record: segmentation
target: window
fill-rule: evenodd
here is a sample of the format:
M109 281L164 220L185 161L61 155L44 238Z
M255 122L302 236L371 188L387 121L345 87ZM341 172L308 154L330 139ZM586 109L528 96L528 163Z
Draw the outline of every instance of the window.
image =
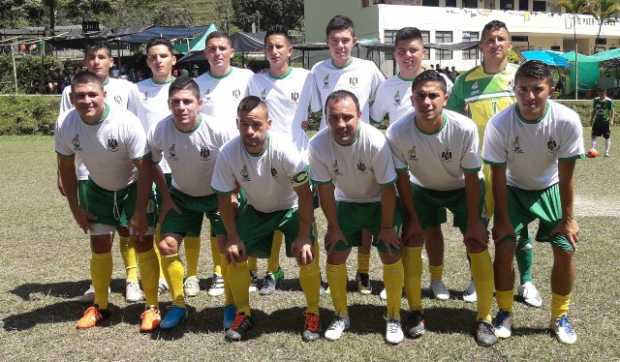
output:
M462 59L465 60L479 59L479 49L476 45L476 47L462 50ZM479 40L479 32L469 31L463 31L462 41L464 42L475 41Z
M529 9L529 0L519 0L519 10L524 11L528 11Z
M453 52L452 50L442 49L436 49L436 59L439 60L452 60L453 58Z
M475 41L479 40L479 32L475 31L463 31L463 35L462 40L463 42L470 41Z
M430 43L430 32L428 31L421 31L422 39L423 39L423 43L426 44ZM425 47L426 53L425 51L424 60L428 60L430 59L431 49L427 47Z
M514 6L514 4L513 0L500 0L500 9L505 10L513 10Z
M463 8L477 8L478 6L478 0L462 0L462 4Z
M446 0L445 3L446 5L444 6L449 7L456 7L457 5L456 0Z
M519 42L528 43L529 41L528 36L512 36L511 38L512 42Z
M435 36L437 44L438 43L452 43L453 41L453 32L451 31L436 31L436 36Z
M534 0L533 3L533 11L545 12L547 10L546 7L547 3L546 1Z
M556 51L561 51L561 47L559 46L551 46L551 50Z
M438 7L439 5L439 0L422 0L422 4L423 6L427 6Z
M595 44L598 45L606 45L607 43L607 39L605 38L598 38L595 40Z
M389 44L394 44L397 31L395 30L384 30L384 43Z

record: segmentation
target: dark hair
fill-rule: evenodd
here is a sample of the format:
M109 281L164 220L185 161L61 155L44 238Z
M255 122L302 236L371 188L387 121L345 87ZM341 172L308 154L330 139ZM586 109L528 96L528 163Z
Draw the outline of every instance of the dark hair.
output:
M359 101L356 95L350 91L344 90L338 90L331 93L327 98L325 104L325 113L327 117L328 105L332 102L347 99L352 99L356 107L357 113L361 112L360 107Z
M429 82L438 82L440 85L440 87L444 93L447 93L447 85L445 80L443 76L438 72L434 70L425 70L416 77L412 83L412 92L419 86L424 83Z
M112 57L111 47L109 43L104 41L97 41L99 42L89 43L87 44L84 50L84 58L86 58L89 53L94 52L95 52L102 49L106 50L107 53L109 57Z
M223 38L227 39L228 42L231 47L232 47L232 42L228 33L221 31L213 31L215 32L211 32L207 37L205 41L205 45L212 39L219 38Z
M508 29L505 23L501 21L497 20L492 20L484 26L482 32L480 40L484 40L484 39L488 32L490 32L494 30L503 29L507 32L509 33Z
M199 87L195 81L190 77L182 76L173 81L169 88L168 96L171 97L175 93L182 90L187 90L191 91L194 96L198 99L200 99L200 91Z
M91 83L95 83L96 84L103 90L103 83L99 77L95 74L89 71L80 71L72 78L71 83L72 90L75 85Z
M268 117L268 108L266 103L256 96L247 96L241 100L238 106L237 111L237 115L239 118L241 114L246 114L258 107L263 107Z
M269 37L273 35L279 35L285 37L288 43L290 44L290 37L288 36L288 32L285 27L279 25L275 25L269 29L266 33L264 39L264 43L266 43Z
M520 78L533 78L539 80L546 80L551 86L552 82L552 74L549 66L542 62L537 60L531 60L522 64L517 71L515 75L515 83L517 83Z
M152 47L159 45L163 45L163 46L167 47L170 52L170 53L174 53L174 49L172 44L168 39L160 38L153 38L146 43L146 52L148 53L149 49Z
M332 31L338 31L350 29L354 37L355 35L354 26L353 22L349 17L342 15L337 15L331 18L326 27L326 37L328 37Z
M422 35L419 29L415 27L404 27L397 31L395 38L394 45L396 47L399 41L403 41L420 40L422 43L423 41Z

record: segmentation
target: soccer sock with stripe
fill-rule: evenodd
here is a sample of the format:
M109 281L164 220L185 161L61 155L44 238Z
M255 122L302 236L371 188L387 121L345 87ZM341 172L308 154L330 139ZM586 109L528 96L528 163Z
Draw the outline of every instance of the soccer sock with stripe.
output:
M108 308L108 290L111 280L113 264L111 252L103 253L94 253L93 251L91 258L90 264L92 284L95 290L94 304L98 305L99 308L104 310Z
M357 271L358 273L367 274L369 273L370 255L370 253L362 253L358 247L357 260Z
M396 262L391 264L383 264L383 275L387 298L387 318L393 320L400 320L400 308L404 279L404 267L400 259Z
M186 260L187 271L187 277L193 276L197 276L199 259L200 255L201 241L199 236L186 236L184 239L185 256ZM162 262L163 265L163 259Z
M327 279L330 287L330 293L336 314L341 317L345 317L348 316L347 300L347 269L346 264L340 264L336 265L327 263L326 268Z
M284 235L279 231L274 231L273 237L271 251L269 259L268 258L267 272L275 273L280 267L279 260L281 247L284 239Z
M213 274L217 275L218 276L222 276L222 270L220 256L221 255L219 249L217 242L217 237L211 237L210 239L210 243L211 251L213 262Z
M160 268L158 264L158 260L155 248L152 248L145 252L139 252L137 253L142 285L147 305L150 306L157 306L158 302L158 285Z
M179 307L185 307L184 292L183 286L184 268L177 252L171 255L162 255L162 263L165 277L169 286L173 304Z
M552 292L551 307L551 316L554 321L558 319L562 316L567 314L569 309L570 299L570 294L566 295L560 295Z
M510 313L512 313L513 300L513 291L511 288L510 290L500 291L501 290L496 290L495 294L498 307L501 310Z
M488 250L484 250L483 252L477 253L468 253L471 261L471 271L478 297L477 304L478 315L477 316L477 320L483 320L491 323L491 312L493 301L494 282L493 273L493 267Z
M300 266L300 271L299 280L307 302L307 312L313 313L319 316L320 286L320 280L321 282L320 274L319 259L315 257L311 264ZM318 255L318 242L315 241L312 248L313 256Z
M230 265L226 256L220 253L220 258L222 274L224 281L224 306L230 305L234 303L233 297L230 285Z
M611 142L611 138L606 138L605 141L605 154L608 154L610 150Z
M517 243L516 254L517 263L520 277L520 284L532 281L533 250L532 242L528 235L527 228L523 228L524 232L519 235L519 239Z
M257 272L257 258L253 256L249 256L251 257L248 257L248 268L249 272Z
M136 238L131 236L129 237L119 235L119 247L125 268L126 272L126 278L127 282L138 282L137 267L137 261L135 245L136 245Z
M161 279L165 280L164 275L164 274L161 257L162 259L162 257L159 251L159 241L161 241L161 235L160 231L161 227L160 225L157 225L155 230L154 239L154 246L153 248L158 262L159 270L159 275Z
M439 266L434 266L429 264L428 269L429 269L430 277L431 281L441 281L443 276L443 264L437 265Z
M231 289L237 312L243 313L247 316L251 315L251 312L249 304L249 294L250 278L248 266L248 262L236 262L229 265L229 269L230 273L229 277L230 281Z
M404 280L405 290L408 301L409 307L411 311L422 311L421 290L422 264L421 252L422 254L422 246L419 247L404 247L402 250L402 261L404 272Z

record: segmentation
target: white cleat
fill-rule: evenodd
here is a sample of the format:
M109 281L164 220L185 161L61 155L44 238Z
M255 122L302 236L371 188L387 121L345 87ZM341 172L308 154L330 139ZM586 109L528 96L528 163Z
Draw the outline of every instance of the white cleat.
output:
M512 325L512 315L505 311L500 310L497 314L493 324L495 330L494 331L496 337L505 339L511 337Z
M450 297L450 293L449 291L444 284L442 280L437 280L435 281L431 281L430 287L435 298L439 300L448 300Z
M541 307L543 302L539 292L535 286L532 282L526 282L518 287L517 293L524 301L528 305L534 307Z
M166 282L165 278L160 278L158 284L158 295L162 295L166 293L169 289L169 287L167 281Z
M344 332L350 328L350 320L348 316L344 317L336 316L331 323L328 328L325 332L324 335L327 340L334 341L340 339Z
M473 303L477 302L477 295L474 282L472 280L467 288L463 293L463 299L464 301L469 303Z
M404 334L402 329L400 320L387 320L386 325L386 331L385 336L386 342L390 343L395 345L401 343L404 339Z
M210 287L207 292L209 295L214 297L223 295L224 293L224 281L223 277L218 275L214 274L212 278L212 283Z
M127 303L135 303L144 300L144 294L140 287L140 286L138 282L127 282L126 284L125 297Z
M550 324L550 328L560 342L566 344L574 344L577 340L577 336L569 320L567 315L564 315L558 319L554 321L552 320Z
M193 297L199 294L200 290L199 279L197 276L190 276L185 279L184 284L184 292L185 296L189 297Z

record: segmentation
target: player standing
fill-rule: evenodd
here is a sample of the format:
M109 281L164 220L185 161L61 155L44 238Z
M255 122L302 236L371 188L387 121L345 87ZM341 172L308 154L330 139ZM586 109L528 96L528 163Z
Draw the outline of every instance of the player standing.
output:
M610 132L610 127L613 123L615 114L613 102L610 98L607 97L607 90L603 88L599 88L597 91L598 95L593 101L591 119L592 128L591 139L592 148L596 149L597 145L596 138L602 136L605 140L605 149L604 156L609 158L609 152L611 143Z

